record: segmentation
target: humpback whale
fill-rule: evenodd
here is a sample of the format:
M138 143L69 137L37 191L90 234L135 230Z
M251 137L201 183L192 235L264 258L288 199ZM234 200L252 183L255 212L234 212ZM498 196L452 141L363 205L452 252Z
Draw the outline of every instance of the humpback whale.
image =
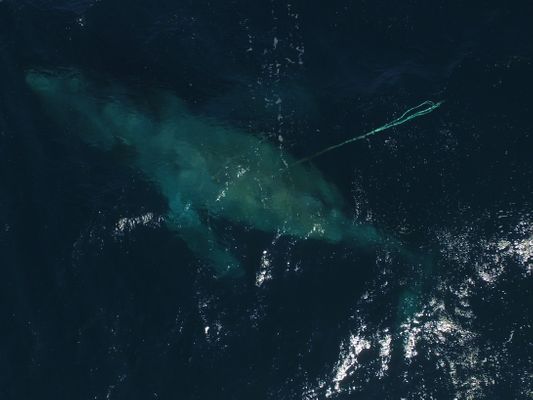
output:
M104 151L120 143L134 148L134 166L149 180L155 183L168 202L168 212L165 221L198 257L208 262L218 276L240 274L239 258L220 240L215 229L207 222L206 217L265 232L277 232L294 238L321 240L332 243L347 242L363 248L386 245L398 249L402 247L396 239L384 234L371 225L355 222L345 213L346 205L338 189L313 165L300 163L290 154L281 152L275 145L252 134L191 111L182 100L167 90L155 90L148 95L141 95L116 83L106 84L98 83L76 69L28 70L25 81L38 96L45 110L54 121L80 136L83 141Z

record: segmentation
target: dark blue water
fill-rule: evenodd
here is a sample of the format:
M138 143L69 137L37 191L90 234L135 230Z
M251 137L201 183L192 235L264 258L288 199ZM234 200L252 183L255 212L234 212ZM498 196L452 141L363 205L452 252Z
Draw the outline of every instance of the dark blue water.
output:
M530 5L498 2L423 1L233 1L3 0L0 9L0 399L526 399L531 397L531 272L533 265L533 128L533 52ZM245 276L237 279L220 279L163 223L143 223L139 216L164 216L168 204L156 185L126 161L132 155L104 152L82 143L72 126L59 126L46 115L23 80L26 69L75 67L104 81L144 90L164 87L183 99L193 111L264 137L299 158L377 127L424 100L446 101L439 109L412 122L317 158L313 163L343 193L354 221L370 222L435 260L432 270L421 270L378 249L362 249L283 237L218 220L237 245ZM410 310L404 298L413 298L416 303ZM116 229L126 220L128 229Z

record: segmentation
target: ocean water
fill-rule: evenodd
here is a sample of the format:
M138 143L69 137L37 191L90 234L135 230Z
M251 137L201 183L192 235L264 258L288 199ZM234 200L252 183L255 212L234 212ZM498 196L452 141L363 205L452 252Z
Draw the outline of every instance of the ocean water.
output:
M0 0L0 399L528 399L532 397L531 275L533 264L533 53L532 6L524 3L440 1L294 1ZM258 212L240 220L235 212L215 208L197 187L220 180L201 166L208 156L193 159L182 145L174 159L161 159L165 146L153 153L151 135L172 118L169 97L180 103L201 136L198 140L218 161L208 170L243 167L242 174L255 173L253 168L223 154L242 154L223 141L257 143L241 150L267 172L272 160L296 160L387 123L424 100L445 102L434 112L316 158L301 176L289 168L273 185L259 171L253 185L292 194L307 176L310 190L321 184L343 199L342 214L352 227L371 227L400 243L402 248L321 239L319 234L300 235L295 222L310 209L317 194L302 195L283 216L287 221L274 224ZM78 91L53 114L28 82L28 71L81 75ZM178 207L197 212L200 232L238 263L238 274L220 275L216 263L172 217ZM114 146L101 147L87 140L87 132L107 132L109 121L97 113L75 114L84 100L124 106L121 122L145 121L150 128L134 130L119 124L113 130ZM171 187L173 193L193 200L174 205L167 180L138 160L144 157L157 165L176 162L178 175L190 158L193 180ZM235 202L244 208L257 188L244 186ZM265 195L260 210L272 210L271 198ZM403 250L432 261L418 263Z

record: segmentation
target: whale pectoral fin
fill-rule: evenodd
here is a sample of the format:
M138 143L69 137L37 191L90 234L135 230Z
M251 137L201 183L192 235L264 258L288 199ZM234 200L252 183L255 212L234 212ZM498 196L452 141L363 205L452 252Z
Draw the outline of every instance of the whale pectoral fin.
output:
M169 227L175 231L185 242L188 248L200 259L207 261L214 270L217 277L237 277L242 275L243 271L240 263L230 251L222 245L211 228L202 222L197 212L188 206L182 207L176 210L176 204L171 204L171 211L168 217Z

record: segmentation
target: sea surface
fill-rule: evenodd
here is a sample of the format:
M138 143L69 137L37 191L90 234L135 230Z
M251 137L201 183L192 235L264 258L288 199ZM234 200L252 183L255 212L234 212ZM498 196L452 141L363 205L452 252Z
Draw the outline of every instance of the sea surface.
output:
M286 0L0 0L0 400L194 399L205 400L381 399L531 399L533 395L532 340L533 194L533 6L528 2L482 1ZM296 160L383 125L425 100L444 103L429 114L312 159L312 164L346 201L345 213L353 224L371 225L397 239L411 250L432 258L431 269L409 261L387 248L354 246L285 234L283 225L271 232L256 229L259 223L241 224L207 215L217 233L242 265L239 277L220 277L201 255L193 252L167 220L169 201L156 183L128 161L134 155L100 149L83 141L72 126L53 121L25 80L26 73L33 70L77 70L111 86L132 88L138 95L158 89L173 93L195 114L249 134Z

